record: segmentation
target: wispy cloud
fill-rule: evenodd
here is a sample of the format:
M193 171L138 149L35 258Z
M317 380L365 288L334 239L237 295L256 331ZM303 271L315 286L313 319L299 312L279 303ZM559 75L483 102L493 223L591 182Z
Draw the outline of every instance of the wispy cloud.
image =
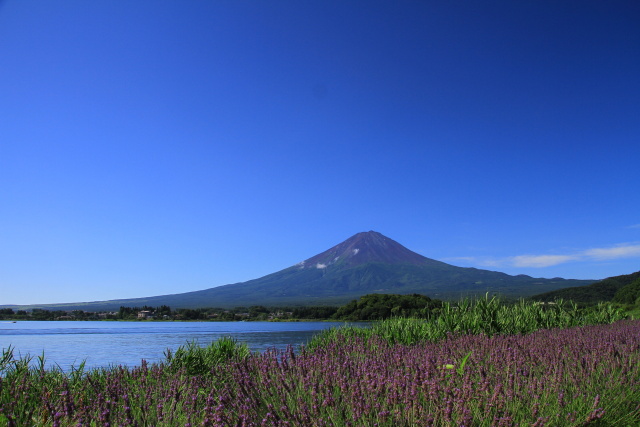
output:
M628 228L636 229L640 229L640 224L636 224L628 226Z
M543 268L571 262L599 261L626 258L640 257L640 244L622 244L611 247L597 248L592 248L572 253L565 253L534 255L521 255L506 257L464 257L448 258L449 261L460 261L485 267L520 267Z
M590 257L597 260L603 260L634 257L640 256L640 245L625 245L609 248L598 248L592 249L585 251L585 256Z
M539 268L552 266L572 261L579 259L579 257L575 255L522 255L509 258L511 264L516 267L539 267Z

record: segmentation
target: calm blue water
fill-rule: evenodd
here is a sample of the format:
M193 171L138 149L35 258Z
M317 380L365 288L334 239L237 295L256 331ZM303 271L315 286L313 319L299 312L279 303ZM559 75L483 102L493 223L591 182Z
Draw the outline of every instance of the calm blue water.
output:
M65 371L85 360L87 368L115 365L140 365L142 358L152 363L164 359L163 352L168 348L174 350L188 341L196 340L203 346L223 336L231 336L247 344L254 351L262 351L268 348L285 348L289 345L297 346L306 343L310 338L321 330L343 324L334 322L122 322L96 321L19 321L15 323L0 320L0 348L5 349L11 345L15 350L16 355L40 356L44 350L47 366L58 366Z

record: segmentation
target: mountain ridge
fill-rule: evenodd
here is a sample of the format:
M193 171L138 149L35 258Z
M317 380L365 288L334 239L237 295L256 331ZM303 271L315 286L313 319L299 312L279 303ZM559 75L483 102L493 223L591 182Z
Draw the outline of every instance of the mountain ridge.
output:
M616 301L616 298L624 288L628 287L636 282L640 281L640 271L629 274L609 277L588 285L575 287L563 288L548 292L531 296L531 299L544 302L550 302L558 299L571 300L577 303L592 304L605 301Z
M404 294L417 293L440 299L457 299L461 297L481 295L487 292L498 293L512 297L528 296L561 288L592 284L594 280L552 279L533 278L525 275L512 276L500 272L455 266L420 255L376 231L369 231L356 234L336 245L295 265L256 279L195 291L148 297L79 303L30 305L26 307L35 308L96 311L101 310L116 310L121 306L154 306L167 305L173 308L189 308L212 307L227 308L256 305L286 306L341 305L368 293L389 293Z

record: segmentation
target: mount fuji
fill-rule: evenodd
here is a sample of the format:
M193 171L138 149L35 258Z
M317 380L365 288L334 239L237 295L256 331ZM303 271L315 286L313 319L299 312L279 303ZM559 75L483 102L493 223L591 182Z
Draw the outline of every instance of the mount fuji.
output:
M462 297L483 295L487 292L501 294L508 297L525 297L562 288L587 285L595 281L591 280L552 279L536 278L524 275L511 276L504 273L480 269L459 267L425 257L408 249L397 242L375 231L358 233L335 246L288 268L253 280L220 286L198 291L153 297L55 305L56 309L97 311L102 310L116 310L121 306L154 306L167 305L174 309L179 308L217 307L226 308L257 305L278 306L340 305L369 293L409 294L417 293L440 299L458 299ZM40 305L36 308L54 308L52 305Z

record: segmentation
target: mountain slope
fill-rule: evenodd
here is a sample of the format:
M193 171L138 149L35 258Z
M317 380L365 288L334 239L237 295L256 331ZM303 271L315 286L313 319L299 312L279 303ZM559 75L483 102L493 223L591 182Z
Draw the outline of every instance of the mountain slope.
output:
M441 299L457 299L462 296L481 295L487 292L495 292L514 297L527 296L560 288L590 284L589 280L537 279L524 275L514 276L492 271L458 267L428 258L411 251L393 240L374 231L357 234L337 245L296 265L260 278L241 283L231 284L194 292L134 299L70 304L60 304L53 306L37 306L48 309L117 310L121 305L132 306L153 306L168 305L173 308L226 307L261 305L338 305L374 292L402 294L418 293Z
M630 274L610 277L586 286L582 286L558 289L556 290L532 296L533 300L548 302L558 299L571 300L578 303L593 304L603 301L612 301L618 292L640 279L640 271Z

